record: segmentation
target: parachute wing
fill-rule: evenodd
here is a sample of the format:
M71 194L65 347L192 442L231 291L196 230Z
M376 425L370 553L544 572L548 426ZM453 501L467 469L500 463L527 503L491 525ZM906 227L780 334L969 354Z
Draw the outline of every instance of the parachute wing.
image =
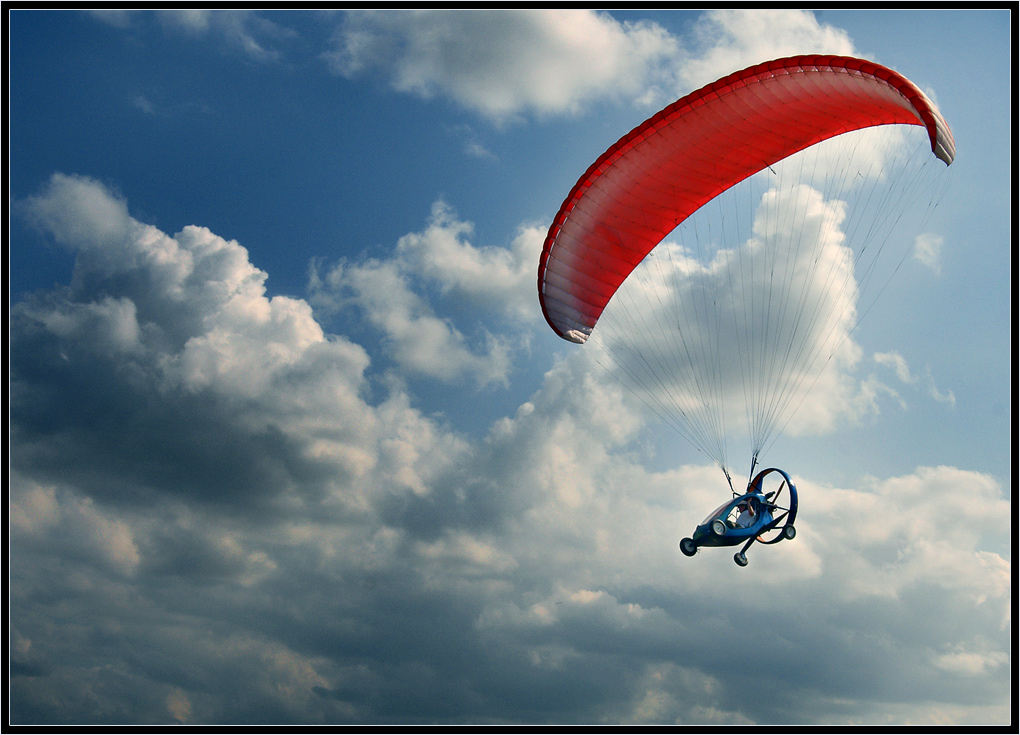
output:
M886 124L918 125L926 128L934 155L949 165L956 152L950 129L935 106L913 83L894 71L868 61L846 57L812 55L775 60L734 73L678 100L627 134L596 161L572 188L549 229L539 263L538 286L544 316L558 336L584 344L610 299L632 271L661 240L702 205L744 179L797 152L843 133Z

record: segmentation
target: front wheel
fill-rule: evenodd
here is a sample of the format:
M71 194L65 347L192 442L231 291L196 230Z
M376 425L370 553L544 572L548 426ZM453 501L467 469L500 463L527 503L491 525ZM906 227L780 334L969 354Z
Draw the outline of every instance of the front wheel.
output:
M697 547L691 538L685 538L680 541L679 545L680 549L685 556L691 557L696 553Z
M737 552L734 556L734 560L738 566L745 567L749 563L745 554L741 552Z

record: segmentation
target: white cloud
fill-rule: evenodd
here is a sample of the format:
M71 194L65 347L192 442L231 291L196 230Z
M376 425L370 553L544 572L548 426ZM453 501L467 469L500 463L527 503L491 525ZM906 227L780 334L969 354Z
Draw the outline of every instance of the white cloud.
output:
M470 340L447 319L437 316L425 300L414 291L396 263L371 260L355 265L339 264L326 275L324 283L332 295L324 297L321 291L318 296L319 304L326 298L340 305L354 304L363 310L366 320L384 334L384 344L398 365L407 373L452 382L467 378L475 380L479 386L506 382L510 365L509 347L503 339L483 334L480 344Z
M932 233L921 233L915 238L913 254L914 258L929 268L937 275L941 275L941 256L944 240L942 237Z
M907 362L899 353L893 352L889 353L876 353L873 357L874 361L880 365L885 365L893 368L899 380L904 383L914 383L916 380L910 371Z
M471 157L481 159L492 161L498 160L495 154L490 151L479 140L470 140L464 143L464 152Z
M429 98L440 94L497 121L530 110L541 114L574 112L588 100L621 94L633 97L645 92L647 83L656 77L657 65L675 58L677 43L664 29L652 23L619 23L606 14L588 10L539 9L541 10L478 10L348 11L334 39L335 50L325 56L336 73L351 77L379 69L395 89Z
M280 60L283 53L274 47L283 44L297 37L294 31L267 19L254 10L234 9L177 8L152 11L162 28L196 37L211 36L244 53L251 58L264 62ZM115 27L127 29L139 22L139 18L146 17L143 10L94 9L86 11L95 18Z
M154 115L156 111L155 105L146 97L143 95L137 95L132 100L132 105L142 112L147 115Z
M110 9L87 9L84 12L98 20L118 28L129 28L140 10L113 8Z
M53 175L44 194L26 199L22 208L34 222L51 233L56 240L70 247L78 249L89 258L88 267L106 271L118 267L132 254L122 247L135 223L129 217L125 201L115 193L87 178L58 174Z
M470 380L478 385L505 384L510 373L514 339L493 334L483 327L485 316L492 316L505 325L509 321L524 323L534 322L534 267L543 237L536 227L523 228L508 248L492 246L476 247L467 239L474 227L458 218L452 208L440 201L435 204L426 230L401 237L391 258L385 260L369 259L357 263L343 262L333 267L323 276L313 273L313 302L326 313L355 305L385 337L385 343L392 357L407 372L445 381ZM466 316L474 336L465 335L450 319L439 316L423 295L438 289L439 300L448 301L451 311Z
M758 63L791 55L814 54L855 55L853 43L844 31L819 22L811 12L791 9L716 9L701 15L693 28L691 48L687 49L678 77L686 90L698 88L728 74Z
M988 670L996 671L1006 668L1009 664L1009 657L1006 652L997 650L990 651L984 650L969 650L958 647L951 652L939 655L934 660L935 665L948 671L955 672L970 676L979 675Z
M955 394L951 390L945 391L940 390L937 386L929 368L926 367L926 374L929 396L940 402L955 406L956 400Z
M904 384L911 385L923 383L929 396L939 402L955 406L955 394L951 391L942 391L937 386L930 368L926 366L923 378L912 373L905 359L898 352L876 353L872 359L878 364L893 368L898 379ZM902 407L906 408L905 402Z
M923 596L946 594L944 615L967 614L983 621L984 631L975 641L994 630L1007 631L1010 618L1011 566L1007 555L987 552L985 548L1007 548L1010 524L1010 504L999 485L988 476L951 467L921 467L914 474L874 481L872 486L854 490L801 486L802 497L811 498L811 512L817 520L806 538L797 535L798 551L816 554L821 560L820 573L827 575L833 596L849 600L882 597L901 600L913 589ZM929 643L934 651L945 651L952 643L933 635ZM945 664L954 660L942 654L932 654ZM969 640L958 645L976 645ZM939 625L935 618L927 624Z
M209 30L213 21L214 11L200 8L190 8L186 9L172 9L155 11L163 24L195 33L202 33Z
M545 234L538 226L523 227L508 247L486 246L476 247L467 239L473 233L473 224L460 220L450 206L441 201L434 204L427 228L423 232L406 235L397 242L396 256L405 270L419 273L427 280L437 285L443 294L461 299L468 304L521 321L535 321L535 271Z

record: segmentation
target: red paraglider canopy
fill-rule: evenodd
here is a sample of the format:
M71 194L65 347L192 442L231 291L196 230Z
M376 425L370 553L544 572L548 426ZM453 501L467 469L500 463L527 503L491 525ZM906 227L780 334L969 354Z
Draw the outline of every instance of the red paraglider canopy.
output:
M850 131L888 123L925 126L935 155L949 165L956 151L950 130L936 107L913 83L894 71L868 61L846 57L810 55L774 60L739 71L685 96L631 131L601 156L575 184L549 229L539 264L538 289L545 318L560 337L584 343L610 299L629 274L658 243L693 212L725 190L770 165L819 142Z

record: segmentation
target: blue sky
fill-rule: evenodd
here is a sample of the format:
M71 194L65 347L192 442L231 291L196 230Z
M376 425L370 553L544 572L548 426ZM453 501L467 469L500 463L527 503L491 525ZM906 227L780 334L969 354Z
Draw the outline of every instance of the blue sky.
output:
M9 12L11 721L17 724L375 724L1000 725L1010 722L1011 544L1011 16L1008 10L636 11L13 11ZM676 543L729 494L717 467L627 396L583 349L558 339L543 321L534 284L543 236L565 195L590 162L625 132L682 94L750 64L799 52L858 55L901 71L937 102L958 143L948 191L927 226L940 246L908 259L852 337L861 357L838 375L842 392L817 399L832 421L779 438L763 460L792 472L802 495L796 540L759 550L743 570L721 549L683 558ZM765 682L766 702L747 695Z

